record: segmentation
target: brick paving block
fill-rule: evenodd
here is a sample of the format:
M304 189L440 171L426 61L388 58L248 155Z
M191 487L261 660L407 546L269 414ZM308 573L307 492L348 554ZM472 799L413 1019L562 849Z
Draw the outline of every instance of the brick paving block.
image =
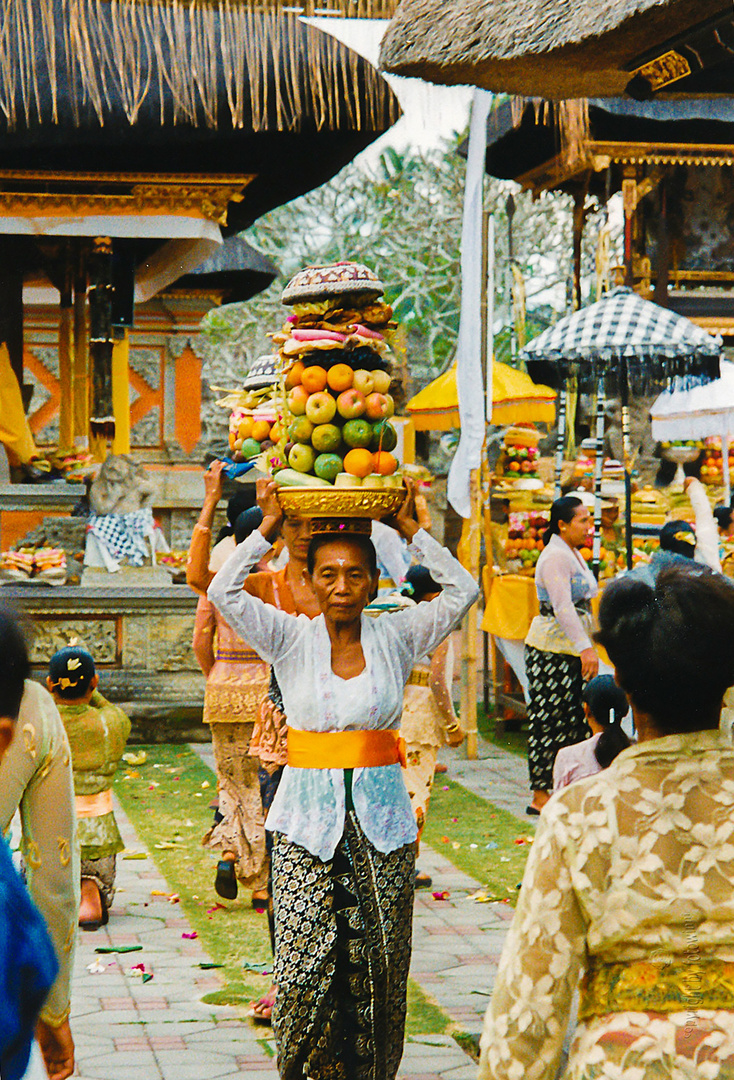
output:
M150 1045L155 1050L186 1050L187 1045L183 1037L178 1035L159 1036L150 1037Z
M140 1036L130 1036L113 1039L115 1050L120 1051L129 1051L149 1049L151 1044L146 1036L142 1035Z
M153 999L145 1000L144 999L136 1001L136 1006L141 1012L155 1010L165 1010L170 1008L170 1002L166 999Z
M105 1010L111 1010L134 1011L136 1007L135 1003L130 997L118 998L112 998L104 997L100 999L100 1007Z

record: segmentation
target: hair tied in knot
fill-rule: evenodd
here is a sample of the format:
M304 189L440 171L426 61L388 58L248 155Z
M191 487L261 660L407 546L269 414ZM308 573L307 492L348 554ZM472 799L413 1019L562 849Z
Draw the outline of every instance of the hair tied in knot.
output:
M694 533L687 531L680 531L674 534L673 539L676 541L684 543L692 547L696 547L696 538Z

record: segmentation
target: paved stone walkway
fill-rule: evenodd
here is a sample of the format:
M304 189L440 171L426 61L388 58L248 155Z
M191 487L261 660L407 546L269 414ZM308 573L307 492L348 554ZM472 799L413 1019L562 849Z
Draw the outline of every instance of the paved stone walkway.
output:
M156 894L169 892L152 859L125 859L118 859L118 892L107 928L79 935L72 1002L72 1025L77 1047L78 1075L86 1080L227 1080L245 1075L252 1080L274 1080L276 1074L271 1030L255 1025L234 1008L205 1005L200 998L220 983L216 972L199 967L208 960L198 941L181 936L192 932L181 910ZM479 885L424 844L420 864L451 897L445 901L434 900L430 890L420 890L416 898L412 976L449 1015L458 1031L478 1036L512 909L502 904L476 904L466 899ZM472 790L519 815L526 824L523 761L484 745L478 762L465 762L461 751L448 753L449 775ZM408 1038L399 1076L403 1080L473 1080L477 1068L451 1035ZM145 851L119 804L115 810L127 850ZM96 954L97 946L139 945L143 950L124 954ZM146 983L130 970L142 962L154 978ZM195 747L210 765L210 747ZM99 974L87 970L96 961L106 968Z

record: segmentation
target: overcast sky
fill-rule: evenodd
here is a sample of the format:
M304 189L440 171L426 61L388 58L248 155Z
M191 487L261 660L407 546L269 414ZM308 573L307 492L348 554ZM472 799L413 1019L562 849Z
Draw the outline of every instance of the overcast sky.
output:
M457 131L463 131L468 124L472 87L449 87L439 86L417 79L386 75L386 78L399 100L404 114L392 128L360 155L357 161L373 162L388 146L400 151L410 146L423 151L438 146L442 139L449 138ZM343 19L330 17L303 19L323 31L330 33L377 67L380 42L388 25L388 20L368 19Z

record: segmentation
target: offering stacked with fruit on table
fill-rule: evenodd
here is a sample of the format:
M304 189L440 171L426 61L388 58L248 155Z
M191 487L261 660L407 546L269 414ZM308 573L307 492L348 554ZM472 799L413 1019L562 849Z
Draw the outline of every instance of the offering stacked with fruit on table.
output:
M549 524L549 515L534 512L514 511L509 514L508 537L504 544L504 551L507 562L506 567L509 572L524 574L528 576L534 575L535 567L543 547L542 535Z
M328 267L308 268L295 276L284 292L282 301L293 308L281 331L271 336L280 353L284 374L285 400L277 438L271 428L270 438L276 445L263 456L263 463L280 483L344 487L367 486L398 486L403 482L396 474L399 463L393 452L399 440L391 420L395 407L390 393L391 375L385 331L392 327L392 309L381 301L382 285L370 270L353 262Z
M496 474L506 480L537 479L538 475L537 466L540 455L538 444L540 436L533 426L516 425L507 429L504 435L503 446L496 468Z

